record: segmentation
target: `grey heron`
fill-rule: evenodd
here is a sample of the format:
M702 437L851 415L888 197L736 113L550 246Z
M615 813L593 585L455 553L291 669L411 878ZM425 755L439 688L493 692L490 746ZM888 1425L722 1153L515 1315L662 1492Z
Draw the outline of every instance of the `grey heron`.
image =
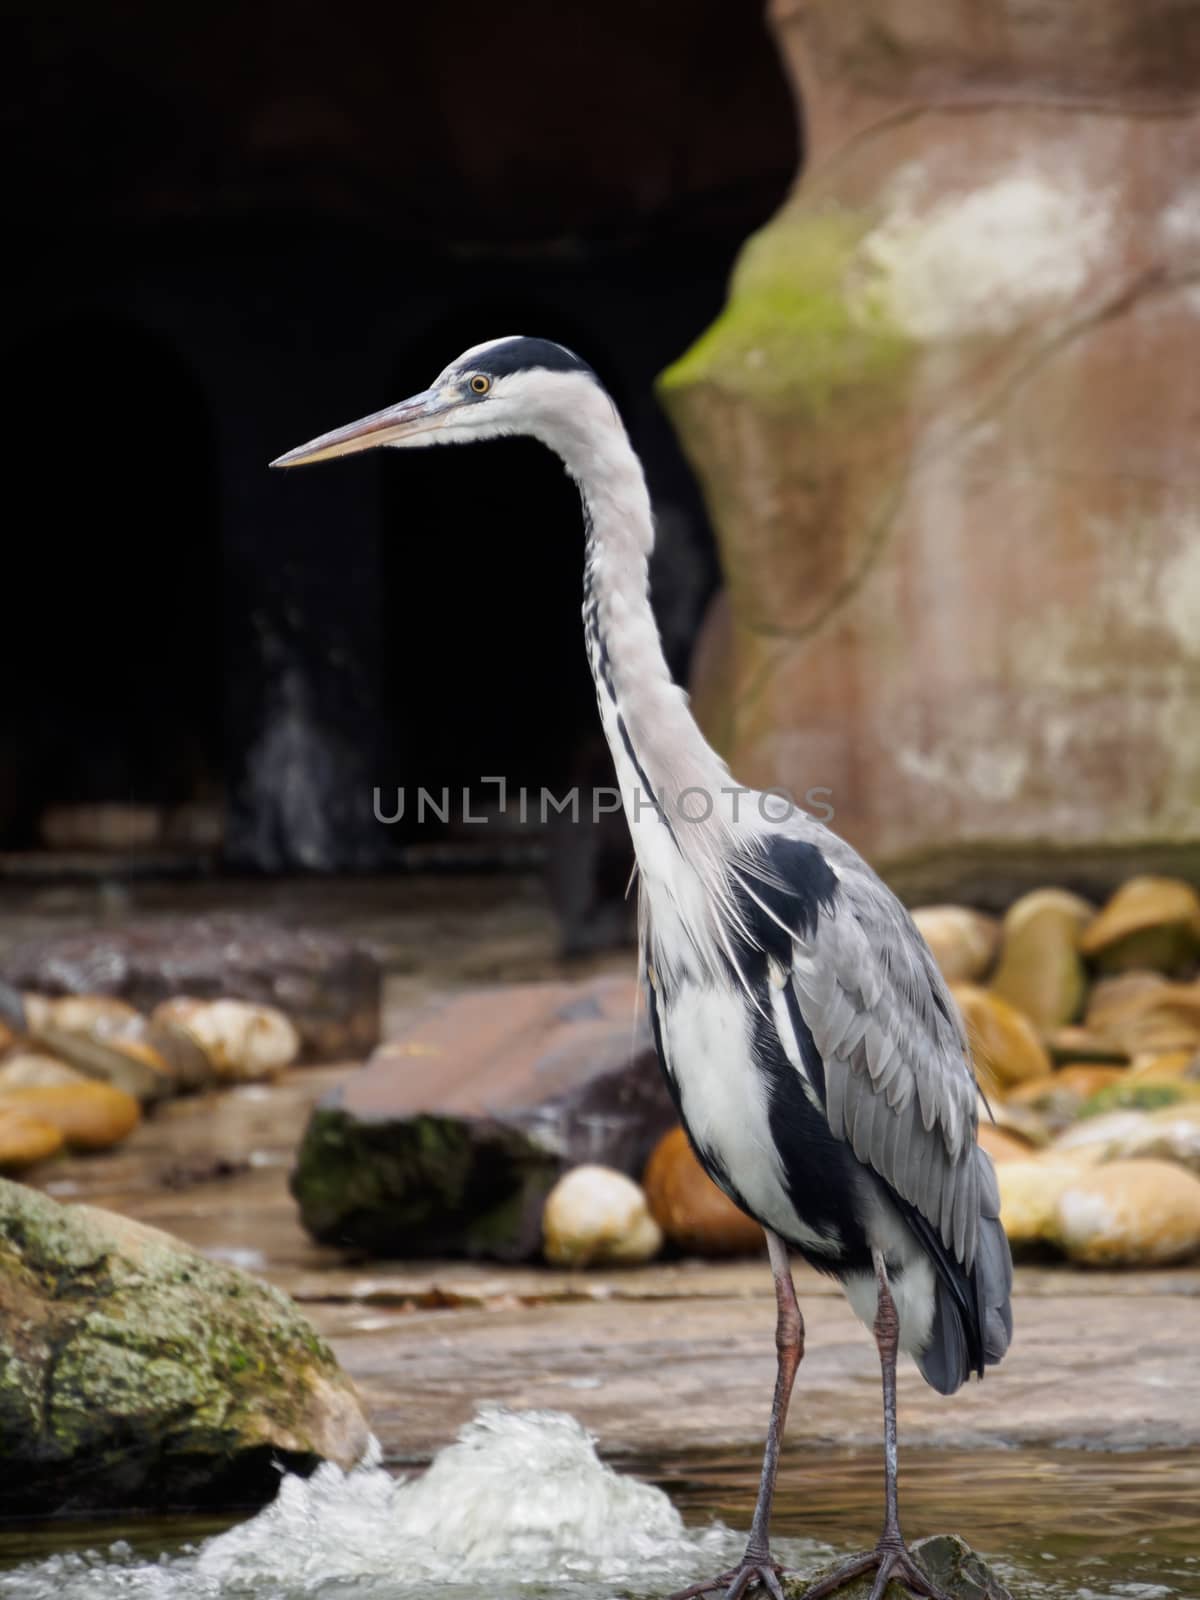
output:
M874 1334L883 1371L886 1519L877 1545L810 1590L816 1599L873 1570L875 1600L894 1576L932 1600L943 1597L903 1544L897 1506L896 1362L898 1349L913 1355L926 1381L946 1395L1002 1358L1010 1340L1012 1268L991 1161L976 1143L978 1094L961 1020L925 942L901 904L852 848L805 812L739 786L700 732L665 662L647 588L654 524L644 475L614 405L589 365L559 344L510 336L466 350L423 393L290 450L271 465L300 465L379 446L411 447L528 434L555 451L580 489L586 536L583 624L603 727L615 764L639 872L639 963L661 1068L697 1156L719 1186L765 1229L777 1300L777 1374L757 1503L741 1566L681 1592L690 1597L721 1588L735 1600L754 1582L783 1600L767 1537L781 1441L804 1334L788 1249L840 1281L854 1311Z

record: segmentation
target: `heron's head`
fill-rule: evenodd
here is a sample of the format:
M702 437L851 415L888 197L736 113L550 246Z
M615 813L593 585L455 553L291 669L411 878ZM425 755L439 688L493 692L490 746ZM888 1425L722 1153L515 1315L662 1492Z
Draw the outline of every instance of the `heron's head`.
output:
M518 434L531 435L566 455L574 426L596 409L611 416L612 406L591 368L571 351L550 341L514 336L487 342L470 349L446 367L430 388L400 403L322 435L274 460L273 467L307 464L383 445L402 447L461 442Z

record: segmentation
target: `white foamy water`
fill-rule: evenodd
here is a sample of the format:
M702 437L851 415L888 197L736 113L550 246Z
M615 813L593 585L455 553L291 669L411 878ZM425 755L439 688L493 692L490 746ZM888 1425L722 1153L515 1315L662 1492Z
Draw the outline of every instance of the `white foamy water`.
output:
M437 1456L423 1477L395 1480L379 1464L378 1451L349 1473L325 1464L310 1479L284 1476L276 1500L252 1519L186 1552L147 1562L119 1543L105 1552L59 1555L0 1574L2 1600L259 1600L403 1600L436 1584L446 1596L483 1594L495 1600L547 1591L592 1600L626 1591L663 1592L716 1570L739 1554L742 1540L721 1526L690 1533L663 1491L616 1472L597 1457L594 1441L571 1415L548 1411L519 1413L487 1407Z

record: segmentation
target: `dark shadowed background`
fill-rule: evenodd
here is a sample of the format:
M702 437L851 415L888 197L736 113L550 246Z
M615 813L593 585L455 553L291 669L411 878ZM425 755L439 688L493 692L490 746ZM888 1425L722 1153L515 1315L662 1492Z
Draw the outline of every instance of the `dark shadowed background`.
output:
M373 820L372 787L459 785L501 771L515 782L560 785L604 768L578 621L581 555L575 494L550 456L522 441L488 446L469 462L449 452L354 460L311 473L269 474L266 461L305 438L420 389L465 345L515 331L568 342L594 364L623 408L661 516L654 589L673 666L682 673L716 570L712 538L696 488L652 391L652 380L717 313L737 245L776 208L797 166L795 115L758 6L734 0L622 0L600 7L522 0L522 4L161 6L69 3L8 9L3 63L10 285L3 316L3 422L9 502L0 793L0 845L10 865L50 846L84 859L97 844L177 868L204 861L265 871L383 867L431 832Z

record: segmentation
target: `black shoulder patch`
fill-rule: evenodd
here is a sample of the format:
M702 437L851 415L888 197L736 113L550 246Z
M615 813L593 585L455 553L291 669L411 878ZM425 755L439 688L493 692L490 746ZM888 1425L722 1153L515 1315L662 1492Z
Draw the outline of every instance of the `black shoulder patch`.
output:
M809 938L815 929L820 911L831 908L838 894L838 879L820 849L810 842L778 836L769 839L761 860L745 861L739 866L732 888L744 926L749 930L758 949L775 957L785 968L791 964L791 934Z
M534 338L515 337L504 341L481 353L472 363L472 370L497 378L518 372L538 369L559 372L578 372L596 381L596 375L589 365L567 348L551 341Z

